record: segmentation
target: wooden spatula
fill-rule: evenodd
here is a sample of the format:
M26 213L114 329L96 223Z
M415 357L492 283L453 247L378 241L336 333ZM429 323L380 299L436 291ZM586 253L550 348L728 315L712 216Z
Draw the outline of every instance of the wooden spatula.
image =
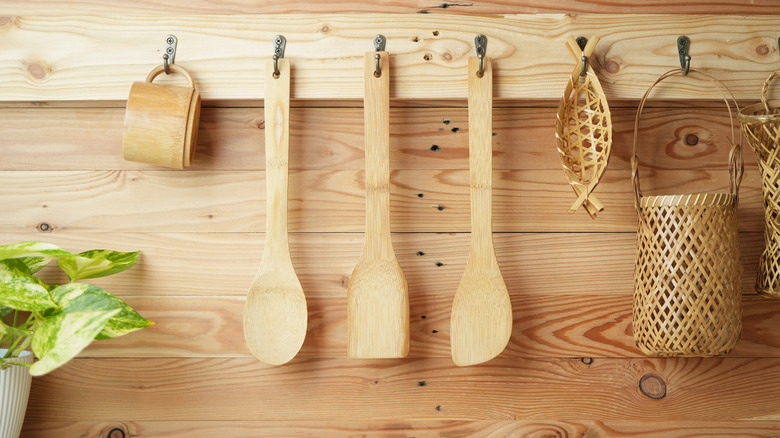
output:
M366 168L365 178L366 192L366 222L365 241L362 253L349 281L348 292L348 356L355 358L397 358L406 356L409 349L409 303L407 282L394 253L391 240L389 210L389 59L387 51L366 53L364 74L365 88L364 112ZM377 54L379 58L380 74L377 78Z
M512 309L509 295L495 256L492 238L492 74L490 59L484 58L483 76L478 78L479 59L471 56L468 65L469 158L471 209L471 239L469 256L466 269L454 299L451 317L451 351L454 363L460 366L472 365L488 361L501 353L507 344L512 330Z
M264 111L265 117L265 138L267 207L265 244L262 259L262 265L251 285L247 298L244 315L244 332L249 350L261 361L275 366L290 361L301 348L307 330L307 305L301 285L294 270L289 250L287 227L287 211L289 124L290 72L289 61L282 58L278 60L279 76L274 78L274 62L269 60L266 67Z

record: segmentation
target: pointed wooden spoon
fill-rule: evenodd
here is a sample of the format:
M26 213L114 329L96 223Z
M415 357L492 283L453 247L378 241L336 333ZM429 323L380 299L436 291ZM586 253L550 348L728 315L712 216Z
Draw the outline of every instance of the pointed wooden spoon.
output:
M451 318L451 352L454 363L459 366L473 365L487 361L500 354L508 343L512 329L512 308L507 288L500 271L495 254L492 239L492 70L489 58L484 58L484 72L481 78L477 76L479 61L477 57L470 57L468 70L469 152L471 215L471 239L469 256L466 269L458 288L453 302Z
M366 53L364 70L365 91L364 112L366 168L365 180L366 190L366 224L365 241L362 253L349 281L348 292L348 356L355 358L397 358L406 356L409 349L409 303L407 282L395 255L391 241L389 212L389 59L387 51ZM380 56L379 61L381 74L376 78L376 55Z
M275 79L273 61L269 60L266 67L264 110L265 120L265 135L267 210L265 244L262 259L262 265L250 287L244 311L244 335L250 350L260 361L273 365L283 364L291 360L301 348L307 330L307 309L305 297L292 263L289 249L287 229L287 207L289 136L290 66L288 60L278 59L279 77Z

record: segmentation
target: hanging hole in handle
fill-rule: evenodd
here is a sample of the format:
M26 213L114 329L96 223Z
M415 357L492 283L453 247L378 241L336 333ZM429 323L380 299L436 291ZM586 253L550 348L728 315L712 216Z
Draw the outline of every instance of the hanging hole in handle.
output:
M381 58L381 54L377 53L375 55L375 62L376 62L375 66L374 77L379 78L382 74L380 62Z
M182 74L188 82L190 87L195 89L194 81L191 75L187 70L182 67L175 64L170 64L168 65L170 73ZM165 65L159 65L149 73L145 81L151 83L156 77L165 72Z

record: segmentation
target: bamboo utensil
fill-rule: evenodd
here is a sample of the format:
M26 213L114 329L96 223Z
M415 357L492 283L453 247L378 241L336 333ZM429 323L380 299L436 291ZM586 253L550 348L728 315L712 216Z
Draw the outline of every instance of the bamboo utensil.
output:
M366 168L365 178L366 192L366 222L365 241L362 253L349 281L348 292L348 356L355 358L397 358L406 356L409 349L409 303L407 282L394 253L390 234L389 171L389 55L384 50L384 37L378 35L375 39L376 51L365 54L364 78L365 90L364 112Z
M694 70L689 71L715 84L722 94L730 115L732 131L729 159L729 193L719 193L643 196L639 183L637 143L640 116L649 94L658 83L674 75L687 74L689 70L675 69L664 74L647 90L638 107L634 128L633 156L631 161L635 208L638 214L637 251L634 280L633 312L633 331L636 344L645 354L680 357L721 355L730 352L739 340L742 327L742 267L740 261L739 236L736 216L739 188L743 172L741 146L735 141L731 102L738 108L732 95L721 82L710 76Z
M266 68L264 110L265 120L266 190L266 235L261 267L250 287L244 311L244 333L249 349L260 361L273 365L283 364L293 359L303 344L307 327L307 306L303 290L293 267L289 249L287 227L287 200L288 178L290 72L289 60L281 59L267 61ZM278 78L273 72L278 67Z
M470 57L468 63L469 152L471 212L471 239L469 256L466 269L454 298L451 316L451 352L454 363L459 366L473 365L487 361L500 354L508 343L512 329L512 308L509 295L495 255L492 238L492 72L490 58Z
M780 100L767 100L767 93L770 83L780 75L780 70L772 73L764 82L761 92L761 102L739 110L738 118L741 129L755 153L759 164L759 171L762 177L762 188L765 217L764 239L765 245L759 261L755 290L759 294L772 298L780 298L780 108Z
M597 76L587 61L596 47L599 37L591 37L582 49L574 38L570 36L567 40L567 46L578 62L570 77L559 106L556 123L556 136L559 152L565 175L577 196L576 200L569 209L569 213L573 213L583 205L591 218L596 218L598 212L604 209L603 204L592 194L604 173L610 156L612 143L612 128L611 115L606 98Z

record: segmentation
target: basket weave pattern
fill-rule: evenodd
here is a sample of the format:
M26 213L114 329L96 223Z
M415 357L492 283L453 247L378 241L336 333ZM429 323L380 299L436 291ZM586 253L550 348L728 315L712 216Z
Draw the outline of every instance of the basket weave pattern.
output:
M571 37L568 42L571 51L579 61L570 78L560 103L556 124L557 147L565 175L578 198L568 211L572 214L582 205L593 219L604 208L602 203L592 194L607 167L612 145L612 125L610 112L605 95L596 75L588 64L584 77L580 73L584 67L580 55L590 56L599 38L590 39L583 50L579 50L576 42Z
M741 330L741 265L732 261L740 258L733 196L726 194L710 195L652 196L642 197L637 240L638 253L636 261L633 321L635 342L645 354L664 356L698 356L719 355L729 352L738 342Z
M732 128L732 146L729 157L730 193L643 196L640 187L636 147L639 119L646 100L652 88L662 80L683 71L673 70L661 76L647 91L638 108L634 130L634 155L631 162L635 204L638 214L637 252L633 304L633 328L635 342L642 352L651 355L680 357L721 355L730 352L739 340L742 327L741 267L736 211L739 187L743 171L741 147L733 142L733 123ZM715 78L696 72L701 76L722 86ZM729 104L724 91L724 100Z
M776 71L766 80L762 89L761 97L762 103L750 106L741 110L738 117L742 132L756 154L762 179L762 189L765 215L764 250L760 258L755 288L758 293L769 297L780 298L780 101L766 101L766 94L769 84L780 72Z

